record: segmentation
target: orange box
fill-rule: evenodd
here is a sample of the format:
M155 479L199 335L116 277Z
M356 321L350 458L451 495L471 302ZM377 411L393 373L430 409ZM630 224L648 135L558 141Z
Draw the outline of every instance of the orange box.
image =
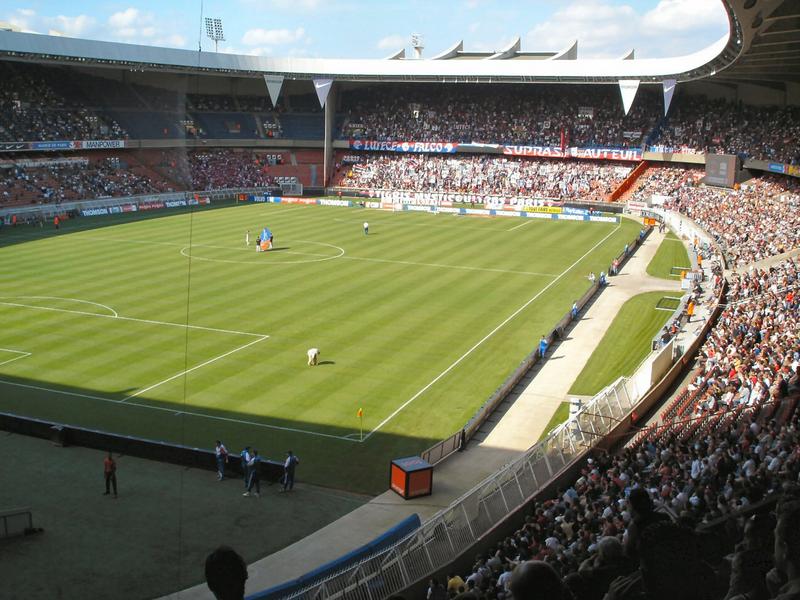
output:
M390 468L390 488L405 499L432 495L432 480L433 466L423 459L417 456L391 460Z

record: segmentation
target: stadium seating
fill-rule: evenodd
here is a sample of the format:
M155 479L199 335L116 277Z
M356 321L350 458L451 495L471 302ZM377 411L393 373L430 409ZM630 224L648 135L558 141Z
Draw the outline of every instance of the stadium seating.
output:
M492 156L462 156L383 154L374 153L362 157L361 162L339 169L337 184L344 188L367 190L441 191L482 195L495 194L516 197L603 201L624 180L632 166L610 162L534 160Z
M598 454L588 461L575 482L550 499L534 502L523 527L478 556L471 571L450 577L450 598L465 589L482 598L508 598L510 580L502 574L521 561L534 559L548 562L556 569L577 599L602 598L613 577L588 587L585 580L602 561L602 539L615 538L620 541L614 576L634 573L637 551L632 536L644 523L666 518L690 527L707 525L734 515L780 493L788 483L797 483L800 472L800 420L796 411L800 388L800 344L798 340L798 265L789 259L769 270L759 270L735 277L728 295L728 303L702 350L700 365L690 386L683 390L664 409L658 421L644 430L621 454ZM662 517L644 519L633 498L633 489L645 490ZM709 598L723 598L727 589L727 571L718 564L723 585L714 584L714 575L704 584ZM710 552L701 557L709 564L722 557ZM681 550L691 554L695 549L687 546Z

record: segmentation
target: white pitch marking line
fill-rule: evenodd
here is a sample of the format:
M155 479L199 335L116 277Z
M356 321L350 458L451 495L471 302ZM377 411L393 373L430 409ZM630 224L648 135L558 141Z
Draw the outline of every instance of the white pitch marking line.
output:
M554 285L572 269L576 266L585 258L614 234L622 226L617 224L617 227L584 254L546 286L475 344L430 382L394 411L382 421L371 431L364 436L363 441L367 441L374 433L380 429L406 407L425 392L459 364L500 329L515 317Z
M186 369L170 377L152 385L142 389L118 401L118 402L123 403L132 398L136 397L171 381L203 367L211 364L234 353L247 348L269 338L269 336L264 336L260 338L238 347L225 353L210 359L189 369Z
M19 354L20 355L2 362L0 362L0 366L31 356L32 352L27 352L10 349L4 348L0 348L0 351L2 351Z
M461 270L478 271L538 276L547 277L556 277L556 275L548 273L521 271L491 268L475 267L460 265L454 265L435 263L427 263L408 261L375 258L347 255L341 257L350 260L357 260L373 262L400 264L415 266L421 266Z
M117 317L120 315L112 308L103 304L90 301L73 298L45 296L40 296L24 295L25 296L2 297L9 299L34 299L57 300L69 301L97 306L105 309L112 313L110 316Z
M357 441L346 437L294 428L280 426L213 415L190 411L179 411L184 415L257 427L316 436L351 442ZM12 386L89 399L120 405L118 400L97 396L26 384L0 379L0 383ZM128 402L123 406L134 406L140 408L175 413L175 409L134 402Z
M507 231L512 231L516 229L520 228L534 221L532 220L534 219L529 219L517 225L506 230Z
M137 318L94 313L89 312L58 308L37 306L19 303L0 301L0 305L64 313L127 321L169 326L201 330L238 335L252 336L262 338L265 334L238 331L193 325Z

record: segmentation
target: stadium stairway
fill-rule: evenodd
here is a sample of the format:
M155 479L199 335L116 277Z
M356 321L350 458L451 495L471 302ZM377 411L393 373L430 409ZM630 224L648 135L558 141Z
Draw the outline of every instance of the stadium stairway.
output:
M435 468L433 495L406 501L392 491L387 491L361 507L298 542L250 565L246 592L251 594L298 577L367 543L415 512L424 521L445 508L469 489L527 450L540 437L559 404L567 399L567 392L622 306L629 298L647 291L678 289L680 284L647 276L646 269L665 235L653 232L585 312L571 330L567 339L553 346L548 357L500 420L469 443L467 451L454 454ZM207 586L203 584L165 597L171 600L198 599L214 600ZM302 483L287 501L304 502ZM279 501L270 497L267 502Z

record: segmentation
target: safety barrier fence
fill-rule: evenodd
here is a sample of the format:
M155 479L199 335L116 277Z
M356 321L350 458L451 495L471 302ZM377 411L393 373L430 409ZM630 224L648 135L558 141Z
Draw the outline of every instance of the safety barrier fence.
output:
M26 507L24 508L17 508L0 511L0 539L4 539L24 535L33 528L32 513L30 508Z
M624 378L620 378L597 395L567 422L553 430L547 437L521 456L471 490L394 546L370 556L359 563L330 576L327 580L313 584L284 597L308 600L338 599L357 600L378 600L400 592L431 573L448 565L546 485L566 467L581 457L608 433L634 408L636 400L628 396Z
M271 193L280 193L280 187L274 187L268 188L261 187L257 188L236 188L207 191L190 191L103 198L95 199L0 208L0 220L11 215L17 215L18 219L24 220L28 216L36 216L41 215L45 217L77 211L81 213L82 211L129 205L137 205L160 202L181 201L188 202L198 197L207 198L212 201L230 199L243 195Z

